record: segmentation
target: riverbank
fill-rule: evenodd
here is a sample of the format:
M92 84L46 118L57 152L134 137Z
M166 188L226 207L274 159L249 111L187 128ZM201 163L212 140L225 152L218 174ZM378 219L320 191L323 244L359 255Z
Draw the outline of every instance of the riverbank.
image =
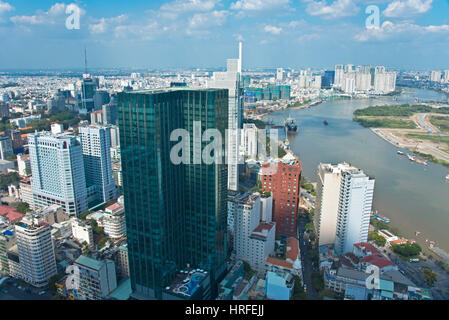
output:
M377 106L361 109L355 111L353 121L357 122L363 126L369 128L378 136L397 147L406 149L423 157L427 160L436 163L449 167L449 132L445 129L449 128L449 108L445 107L435 108L427 105L419 104L404 104L402 105Z

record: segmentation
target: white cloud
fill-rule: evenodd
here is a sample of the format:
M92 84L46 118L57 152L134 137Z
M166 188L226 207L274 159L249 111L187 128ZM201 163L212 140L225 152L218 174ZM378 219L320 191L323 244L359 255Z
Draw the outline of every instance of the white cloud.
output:
M282 28L280 27L278 27L270 25L266 25L264 28L264 31L268 33L270 33L274 35L278 35L282 32Z
M152 40L158 37L164 30L156 21L151 21L144 25L124 25L116 26L114 30L114 35L118 38L124 38L128 39L133 38L137 38L140 40Z
M323 18L330 19L353 16L357 15L361 9L356 5L356 0L336 0L329 4L328 4L326 0L319 1L309 0L303 0L308 4L306 8L306 12L310 15L315 16L322 16Z
M321 37L317 34L305 34L301 36L297 39L300 42L305 42L317 39L318 39Z
M223 10L221 11L214 11L206 13L198 13L193 16L189 21L189 27L192 28L201 28L215 26L222 26L226 21L227 17L230 13L227 11Z
M432 7L433 0L396 0L391 3L388 6L383 12L383 16L395 18L408 17L428 12Z
M229 12L225 10L220 11L213 11L205 13L198 13L194 14L192 18L189 19L188 26L186 30L186 34L196 36L203 36L211 34L210 28L215 27L220 27L226 23Z
M356 34L355 39L358 41L363 42L375 40L380 41L395 39L402 40L405 36L410 37L414 40L416 40L421 36L429 37L432 36L441 36L447 37L449 34L449 25L434 25L422 26L418 25L408 22L394 23L390 21L385 21L380 28L374 28L366 29L360 33Z
M176 1L163 4L160 8L158 13L161 17L174 20L174 19L178 18L179 15L190 12L205 12L213 10L222 0L176 0Z
M68 5L61 3L56 3L47 11L38 10L34 15L28 16L25 15L21 16L14 16L9 19L15 24L36 25L51 24L55 24L59 19L66 16L65 12ZM81 16L86 12L81 8Z
M89 25L89 31L93 34L102 34L109 30L110 25L116 24L120 24L126 21L127 20L127 16L125 15L121 15L116 17L110 18L102 18L97 22L99 23L93 23Z
M4 2L0 0L0 14L2 14L6 12L14 10L14 7L8 3L6 2Z
M262 11L277 8L286 8L290 2L290 0L239 0L231 4L231 9L235 10L250 11Z

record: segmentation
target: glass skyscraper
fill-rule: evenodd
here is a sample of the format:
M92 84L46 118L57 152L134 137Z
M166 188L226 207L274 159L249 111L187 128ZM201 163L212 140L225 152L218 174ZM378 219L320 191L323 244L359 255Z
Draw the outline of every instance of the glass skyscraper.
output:
M224 89L206 89L173 88L157 90L119 93L118 98L120 137L122 161L123 186L125 199L130 275L134 298L145 299L160 299L164 289L173 280L177 272L187 267L198 268L209 271L213 284L226 270L227 236L226 230L227 209L226 205L227 189L227 168L223 152L221 163L206 164L202 161L198 164L173 164L170 158L171 149L180 141L170 141L171 133L177 129L184 129L189 133L190 147L189 154L192 161L202 152L192 146L199 140L202 149L212 141L202 141L201 136L207 129L219 129L223 138L228 127L228 91ZM201 122L201 133L194 129L197 122ZM225 138L220 144L225 148Z

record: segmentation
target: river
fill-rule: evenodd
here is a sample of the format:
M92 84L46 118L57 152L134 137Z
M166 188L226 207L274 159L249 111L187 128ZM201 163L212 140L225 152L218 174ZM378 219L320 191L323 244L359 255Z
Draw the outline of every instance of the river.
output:
M391 219L392 226L397 227L403 235L425 245L425 239L435 241L437 246L449 252L449 183L444 178L449 173L449 169L437 164L431 163L426 167L410 161L406 157L397 155L397 150L407 151L390 144L374 134L371 130L352 121L354 110L371 106L413 103L415 98L448 101L444 94L429 90L407 88L407 92L395 97L382 97L369 99L329 100L320 105L306 109L277 111L266 118L276 124L281 124L289 116L295 118L299 126L299 132L294 138L290 138L291 149L301 159L303 166L303 175L314 182L317 178L317 168L319 163L332 163L347 162L362 169L369 175L376 178L373 206L381 214ZM415 236L415 231L421 231L421 236ZM328 127L323 124L324 120L328 120Z

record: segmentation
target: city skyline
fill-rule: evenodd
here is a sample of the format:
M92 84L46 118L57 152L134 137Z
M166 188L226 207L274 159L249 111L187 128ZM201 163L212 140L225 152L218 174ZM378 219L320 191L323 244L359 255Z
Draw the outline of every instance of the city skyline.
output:
M65 13L69 3L46 1L30 4L22 0L12 2L1 0L0 5L0 31L5 49L0 55L0 69L37 69L80 68L84 66L84 48L89 47L88 65L100 68L178 68L224 66L223 61L228 57L235 56L235 44L241 39L245 47L245 68L282 66L324 68L337 64L353 63L359 65L386 65L392 68L425 69L445 69L445 56L449 51L449 20L444 14L449 8L448 1L420 0L416 1L404 0L340 0L324 1L300 0L210 0L134 1L132 7L123 8L117 1L75 1L80 10L80 29L68 30L65 23L70 15ZM376 29L366 29L365 21L370 14L364 12L369 5L378 6L380 14L380 27Z

